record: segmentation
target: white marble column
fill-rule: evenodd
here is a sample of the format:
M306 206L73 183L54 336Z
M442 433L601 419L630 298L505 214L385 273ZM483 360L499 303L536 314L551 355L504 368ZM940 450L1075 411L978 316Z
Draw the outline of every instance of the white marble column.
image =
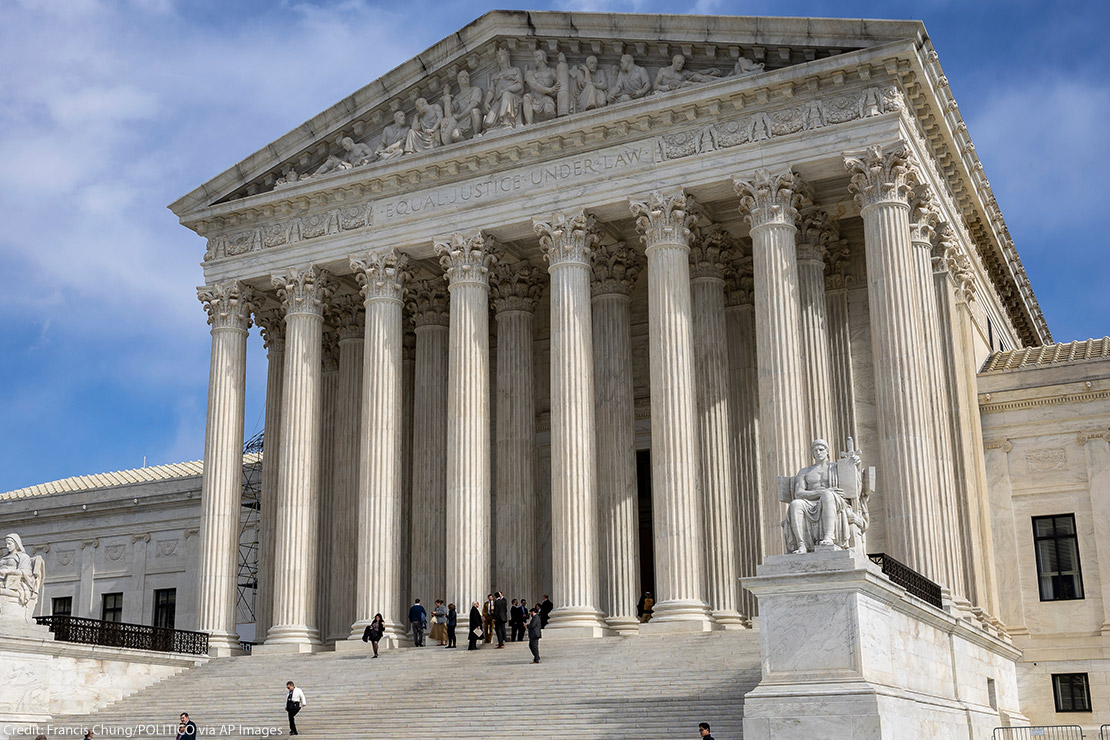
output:
M256 313L255 322L260 326L267 354L267 374L264 416L264 441L259 520L259 559L255 608L255 642L264 643L272 621L278 473L280 460L280 428L284 370L285 324L284 311L278 308Z
M929 390L929 428L937 480L936 496L940 517L935 523L935 536L938 542L942 583L949 591L956 604L962 608L969 607L967 584L964 579L963 553L953 457L952 421L949 412L948 396L951 388L945 373L942 332L937 298L933 275L933 238L937 221L937 211L926 193L921 193L911 211L911 236L914 278L916 282L922 333L920 353L925 381Z
M797 236L797 258L800 300L799 319L802 343L802 363L807 394L806 399L807 438L812 441L819 438L827 440L834 455L844 449L834 416L835 409L831 373L829 329L825 288L825 262L829 247L838 237L838 226L825 210L819 208L805 214L800 220L800 229Z
M725 309L725 271L733 256L733 238L724 228L712 227L694 241L690 255L690 264L693 322L693 340L701 485L705 519L706 595L714 621L726 628L737 629L745 627L746 617L739 612L739 589L735 457Z
M338 399L333 464L334 507L328 535L331 542L331 567L328 571L329 587L332 602L324 635L328 642L346 639L356 618L355 602L357 586L356 574L358 521L354 514L358 509L358 479L360 467L360 438L364 343L364 307L362 297L356 294L347 294L336 299L333 304L332 318L338 329Z
M490 288L497 333L495 423L496 439L495 450L494 553L493 586L510 598L536 593L538 585L535 581L536 518L538 514L535 487L535 427L533 323L534 313L542 292L542 269L526 263L501 263L493 269Z
M318 268L311 266L275 274L272 279L286 312L286 348L280 437L282 441L278 483L275 557L273 623L263 647L275 650L312 651L320 646L319 628L315 623L316 612L318 547L316 540L319 504L320 442L322 409L321 356L324 305L333 290L330 274Z
M403 615L411 605L411 595L407 589L411 582L413 541L410 524L413 520L413 498L412 491L413 459L413 412L415 404L415 351L416 339L411 317L405 317L402 347L402 453L401 465L402 474L401 537L402 541L398 580L399 587L397 593L398 607ZM421 546L422 542L417 541L417 547Z
M649 285L649 351L650 359L653 515L655 555L656 602L652 621L641 627L650 631L672 628L706 630L713 626L705 598L704 516L699 481L689 259L691 228L695 225L694 202L682 189L665 193L655 192L646 200L629 203L646 250Z
M358 505L358 546L355 621L351 627L350 640L359 640L376 613L382 613L385 621L385 642L394 644L407 629L407 615L401 613L401 571L402 451L402 392L403 297L408 257L390 249L383 253L368 253L352 257L349 263L361 287L365 311L362 411Z
M888 553L937 583L944 581L938 558L938 544L931 532L940 515L936 499L936 474L928 428L929 396L919 351L923 335L919 314L920 304L913 268L908 199L915 184L909 149L902 143L885 148L873 147L860 154L846 156L845 163L851 177L850 187L861 207L864 224L870 321L873 350L880 449L879 474L885 501Z
M642 254L621 242L597 246L590 254L593 267L592 300L591 312L593 328L595 415L597 459L606 463L597 466L600 556L600 605L609 627L619 632L636 633L639 623L636 613L640 585L638 503L635 438L635 416L632 367L631 314L631 290L646 263Z
M848 284L851 278L847 271L850 251L843 240L831 244L827 254L827 265L825 277L826 317L828 332L830 378L837 438L845 445L847 439L859 440L856 417L854 377L848 303Z
M332 528L338 512L343 512L338 507L336 484L336 444L339 408L339 362L338 329L335 324L331 306L326 306L321 351L322 366L321 383L321 411L319 501L316 540L318 544L316 609L316 618L314 623L318 626L322 643L326 641L327 629L333 605L333 596L331 586L331 573L339 564L337 550L332 536Z
M728 339L729 383L731 388L733 433L738 515L738 572L740 577L754 576L765 551L763 543L764 531L762 525L765 494L761 482L758 384L753 266L750 244L738 241L726 280L726 330ZM748 617L756 616L757 605L754 595L745 589L741 589L739 610Z
M1094 540L1097 562L1101 565L1098 569L1100 591L1103 595L1110 593L1110 568L1103 564L1110 563L1110 430L1103 429L1080 434L1077 441L1083 446L1085 452L1087 479L1091 508L1091 516L1094 527ZM1110 607L1103 599L1103 622L1100 629L1102 636L1110 635Z
M415 347L412 479L413 483L411 533L412 551L409 599L420 598L423 603L433 603L435 598L445 598L447 557L446 544L446 490L448 375L448 328L449 322L447 285L443 277L414 282L409 290L408 307L414 320L416 343Z
M789 170L776 175L761 169L750 180L733 182L742 204L739 208L751 225L750 233L753 244L753 267L762 468L764 489L762 493L764 556L783 552L782 513L775 483L777 476L794 474L809 462L807 453L811 440L806 440L805 379L802 368L799 311L799 284L795 244L797 209L802 200L799 178Z
M450 307L447 421L447 575L446 600L458 604L461 615L472 601L482 601L491 587L491 554L490 540L491 492L489 300L489 269L497 263L498 248L492 237L480 232L469 237L456 233L449 240L435 243L435 248L449 283Z
M590 253L599 240L595 218L580 212L570 214L556 213L547 221L532 221L551 274L550 348L551 366L551 449L552 595L555 606L549 626L554 629L576 629L590 635L604 635L608 629L599 605L596 452L595 443Z
M257 298L250 288L237 281L227 281L198 288L198 296L208 313L212 342L201 500L200 558L197 597L196 630L209 633L209 654L222 656L240 652L239 638L236 629L237 580L242 488L246 343L252 310Z

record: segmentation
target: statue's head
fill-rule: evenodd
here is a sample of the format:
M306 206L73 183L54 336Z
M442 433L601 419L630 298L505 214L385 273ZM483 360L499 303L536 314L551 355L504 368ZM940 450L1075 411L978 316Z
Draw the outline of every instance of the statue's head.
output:
M627 72L631 69L634 63L634 60L632 56L628 54L623 54L620 59L620 65L623 70Z
M536 65L541 68L547 65L547 56L546 52L541 49L536 49L533 54L533 57Z
M811 446L811 451L815 460L822 462L829 458L830 451L828 442L823 439L815 439Z
M685 62L685 56L681 54L677 54L672 57L672 63L673 67L676 71L680 71L683 69Z
M394 111L393 117L394 123L399 126L403 126L405 124L406 120L404 112L400 110Z
M597 70L598 62L596 56L591 55L586 58L585 63L586 67L592 72Z
M18 534L12 533L5 537L5 546L7 553L11 554L25 551L24 550L21 540Z
M504 47L500 47L497 51L496 56L497 61L499 65L503 66L507 66L509 64L510 58L508 49Z
M458 73L457 78L458 83L463 87L469 86L470 82L470 75L468 71L463 70Z
M428 107L428 104L426 99L422 97L416 99L415 104L416 110L422 113L425 112Z
M344 150L349 151L354 148L354 143L352 137L343 137L340 143Z

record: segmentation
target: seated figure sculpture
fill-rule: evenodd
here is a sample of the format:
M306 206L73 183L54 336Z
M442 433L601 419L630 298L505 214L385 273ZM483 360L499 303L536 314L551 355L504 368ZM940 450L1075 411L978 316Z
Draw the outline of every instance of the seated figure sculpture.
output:
M45 574L44 560L40 557L31 557L25 552L19 535L12 533L4 539L5 553L0 559L0 620L15 620L30 622L40 594Z
M869 518L867 503L874 469L868 468L868 483L865 485L859 450L852 450L854 442L849 437L848 444L850 452L842 453L839 460L831 461L829 444L823 439L816 439L811 446L814 464L799 471L796 476L778 478L780 501L788 504L787 515L782 524L787 552L794 553L812 552L818 547L863 550L863 536L867 529Z
M430 103L422 96L415 101L416 112L413 117L411 128L407 134L404 149L405 153L418 153L430 150L438 146L441 142L440 127L443 116L442 110L439 105Z

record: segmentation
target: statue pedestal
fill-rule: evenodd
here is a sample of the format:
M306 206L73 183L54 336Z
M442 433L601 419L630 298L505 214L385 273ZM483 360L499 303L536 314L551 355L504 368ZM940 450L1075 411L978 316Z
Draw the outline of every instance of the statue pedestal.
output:
M754 576L741 580L758 598L763 681L745 697L744 740L894 740L927 738L950 740L989 736L992 728L1007 724L1028 725L1018 708L1016 662L1021 653L1010 644L912 596L891 581L862 554L846 550L823 550L813 553L767 557Z

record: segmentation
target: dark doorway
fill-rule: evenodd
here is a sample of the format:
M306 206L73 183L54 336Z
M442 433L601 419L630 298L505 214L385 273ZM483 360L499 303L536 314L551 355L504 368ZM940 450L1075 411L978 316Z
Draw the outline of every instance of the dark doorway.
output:
M652 508L651 455L650 450L637 450L636 455L638 507L640 593L648 591L658 598L655 592L654 543Z

